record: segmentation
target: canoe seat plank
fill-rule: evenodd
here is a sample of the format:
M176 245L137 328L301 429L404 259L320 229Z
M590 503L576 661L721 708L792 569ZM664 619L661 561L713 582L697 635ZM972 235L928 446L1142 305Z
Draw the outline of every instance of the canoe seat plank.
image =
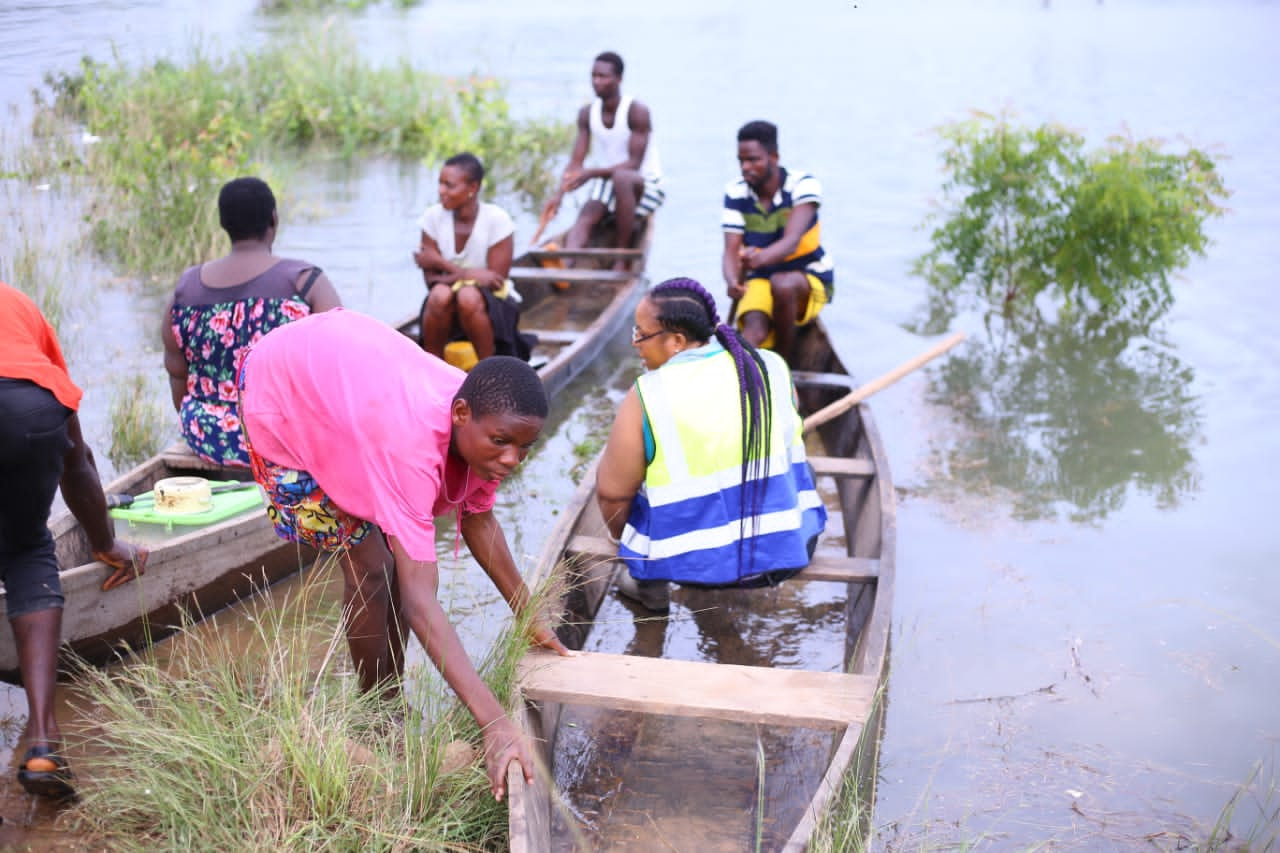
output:
M811 564L791 579L798 580L844 582L868 582L878 579L878 560L819 553L814 556ZM617 547L604 538L578 535L571 539L566 550L567 554L592 561L605 561L616 559Z
M616 559L618 546L605 538L580 535L575 535L570 540L566 548L566 553L581 558L603 561Z
M211 463L197 456L185 442L179 441L161 451L160 456L164 463L171 467L184 470L213 471L220 471L224 470L222 466Z
M808 460L817 475L838 478L860 478L871 477L875 475L875 466L873 461L868 459L816 456L809 456Z
M640 249L597 248L582 248L578 249L537 249L524 253L526 257L536 260L577 259L590 259L607 261L643 259L644 251Z
M572 658L537 649L523 657L517 675L526 699L611 708L620 710L807 728L840 728L867 720L877 685L872 676L683 661L625 655L583 652Z
M827 373L804 371L792 371L793 383L798 387L828 387L832 386L851 389L856 387L853 378L847 374Z
M561 344L566 345L571 344L582 338L583 333L579 331L543 329L525 329L521 328L520 332L536 336L539 342L545 344Z
M634 272L591 269L551 269L540 267L511 267L509 277L515 281L538 282L548 282L563 281L573 283L623 283L631 281L635 276Z
M879 561L875 559L848 557L836 557L817 554L808 566L789 580L829 581L836 582L858 582L863 583L877 580L879 571Z

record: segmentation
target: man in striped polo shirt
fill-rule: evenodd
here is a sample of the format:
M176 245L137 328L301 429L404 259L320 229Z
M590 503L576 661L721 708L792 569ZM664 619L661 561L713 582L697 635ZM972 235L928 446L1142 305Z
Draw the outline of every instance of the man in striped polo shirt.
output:
M833 297L833 265L820 244L819 207L822 201L819 181L808 173L788 170L779 165L776 125L766 121L751 121L738 130L738 157L742 178L727 185L721 226L725 237L722 267L729 297L735 301L738 328L751 345L771 348L789 361L796 326L810 323Z

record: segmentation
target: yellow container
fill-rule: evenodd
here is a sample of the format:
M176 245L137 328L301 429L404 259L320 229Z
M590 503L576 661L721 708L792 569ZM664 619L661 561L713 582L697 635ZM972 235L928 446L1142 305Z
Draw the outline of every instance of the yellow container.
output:
M446 344L444 354L446 362L458 368L468 372L479 362L474 347L470 341L454 341Z

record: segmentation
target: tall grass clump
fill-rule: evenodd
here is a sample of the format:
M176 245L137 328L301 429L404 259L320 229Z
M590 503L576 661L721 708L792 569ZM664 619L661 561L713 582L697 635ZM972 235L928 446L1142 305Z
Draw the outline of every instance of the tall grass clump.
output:
M512 118L502 84L486 77L446 78L424 72L405 59L375 65L362 57L356 39L333 25L301 31L256 50L217 55L198 43L181 62L167 59L133 67L117 54L107 63L84 59L75 73L48 78L54 97L37 120L49 124L48 113L79 123L96 140L70 168L85 169L100 191L92 226L94 247L131 271L164 275L217 255L223 245L214 201L224 181L244 174L271 171L273 162L291 163L302 153L347 157L383 155L439 161L461 150L471 150L487 162L494 178L492 192L514 192L531 208L555 181L550 164L568 146L570 127L564 123L526 122Z
M168 662L161 664L153 655L107 671L87 670L81 678L82 716L93 723L80 764L82 802L70 817L91 840L115 851L184 850L431 850L474 851L506 849L506 806L491 796L481 758L482 740L474 720L441 683L417 678L408 699L360 694L348 656L339 608L313 570L296 593L271 604L262 595L243 605L252 626L247 639L228 630L184 630ZM501 638L489 661L478 667L499 697L509 697L514 662L525 646L521 624Z
M156 402L144 376L138 372L117 383L110 408L110 419L112 434L108 457L117 470L123 470L138 464L158 452L164 437L166 418L161 406Z
M872 709L855 749L851 765L838 785L818 820L810 839L808 850L812 853L864 853L872 848L872 818L878 772L880 746L883 735L885 704L885 688L883 683L874 696Z

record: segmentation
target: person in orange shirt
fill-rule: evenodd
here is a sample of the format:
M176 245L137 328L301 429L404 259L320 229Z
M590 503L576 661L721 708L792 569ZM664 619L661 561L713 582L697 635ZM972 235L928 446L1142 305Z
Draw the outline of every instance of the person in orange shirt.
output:
M0 281L0 481L6 485L0 492L0 580L5 586L7 613L14 635L29 712L23 739L28 745L17 779L29 793L63 799L74 795L73 776L63 756L54 703L57 659L64 602L52 536L46 524L59 484L66 504L86 532L94 557L114 569L101 588L110 590L143 573L147 551L116 539L92 452L83 439L77 412L83 392L71 381L55 333L36 305L24 294Z

